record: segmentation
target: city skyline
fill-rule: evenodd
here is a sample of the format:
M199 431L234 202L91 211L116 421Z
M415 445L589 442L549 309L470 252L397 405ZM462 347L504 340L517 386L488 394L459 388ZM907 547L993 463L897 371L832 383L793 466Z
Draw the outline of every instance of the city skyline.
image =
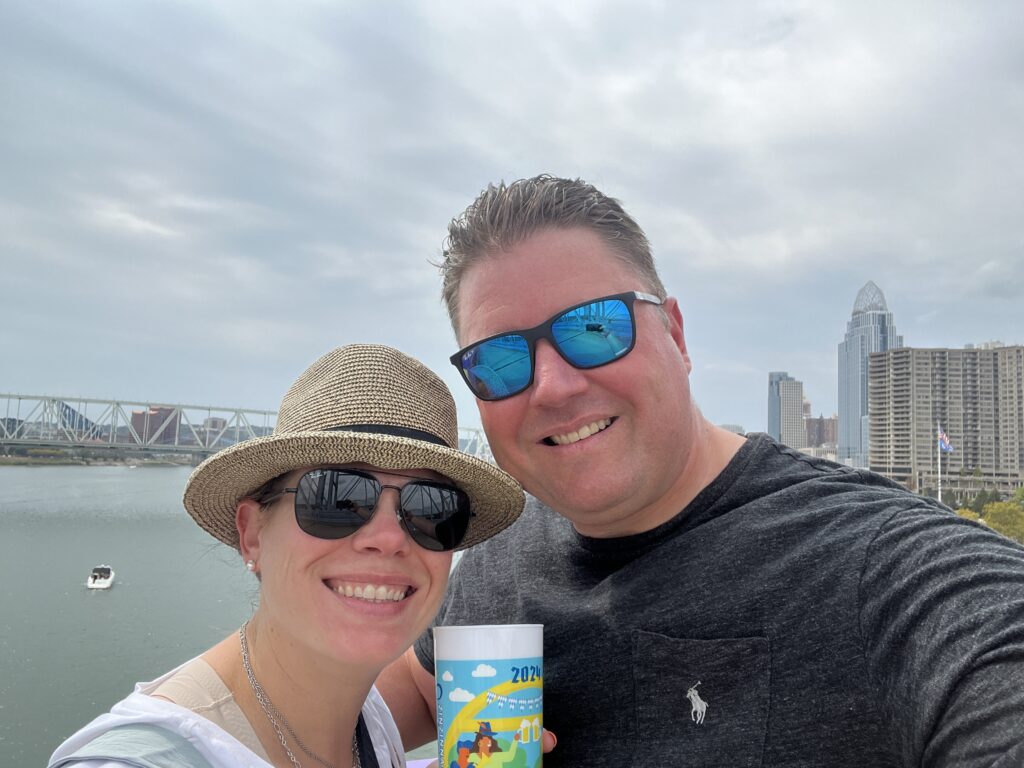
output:
M957 347L989 341L1024 343L1024 221L1024 162L1018 137L1024 132L1024 69L1017 32L1024 23L1024 7L1012 1L953 6L936 15L925 1L899 6L821 2L675 4L614 2L537 10L510 2L342 6L192 2L71 6L42 1L0 6L0 68L5 107L0 148L0 282L8 322L0 326L0 391L276 410L282 390L313 360L334 346L355 342L386 342L415 355L441 374L456 396L461 425L480 426L475 402L447 358L458 346L444 313L436 270L447 223L488 183L547 172L586 179L620 200L648 234L663 281L682 306L695 400L712 422L765 430L764 381L769 371L791 371L819 413L837 413L836 348L859 288L870 280L882 286L908 346Z

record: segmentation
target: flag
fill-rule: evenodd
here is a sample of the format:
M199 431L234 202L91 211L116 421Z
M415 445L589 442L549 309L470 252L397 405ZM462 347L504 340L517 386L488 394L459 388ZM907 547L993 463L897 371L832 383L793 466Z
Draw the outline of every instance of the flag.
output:
M948 453L955 451L946 433L939 426L938 433L938 449L942 452Z

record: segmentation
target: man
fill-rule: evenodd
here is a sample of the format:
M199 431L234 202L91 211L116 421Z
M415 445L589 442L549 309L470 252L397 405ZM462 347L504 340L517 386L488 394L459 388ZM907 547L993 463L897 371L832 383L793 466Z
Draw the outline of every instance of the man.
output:
M465 555L454 575L438 624L537 623L545 624L545 725L558 735L558 746L544 758L548 766L659 764L705 766L1024 766L1024 549L876 475L805 456L758 434L744 439L709 424L689 392L690 363L679 304L663 290L643 232L616 202L584 182L541 176L487 189L450 227L443 270L445 298L461 350L453 359L474 393L496 462L520 481L533 498L518 523ZM434 739L433 645L429 632L378 681L409 747Z

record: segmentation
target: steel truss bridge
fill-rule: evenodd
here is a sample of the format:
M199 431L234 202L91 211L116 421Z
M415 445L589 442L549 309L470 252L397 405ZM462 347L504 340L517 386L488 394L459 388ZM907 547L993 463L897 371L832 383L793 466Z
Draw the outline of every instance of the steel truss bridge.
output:
M18 394L0 394L0 447L10 447L114 449L137 453L190 454L198 460L243 440L272 434L277 412L224 407ZM481 429L464 428L459 430L460 447L468 453L488 461L494 460Z

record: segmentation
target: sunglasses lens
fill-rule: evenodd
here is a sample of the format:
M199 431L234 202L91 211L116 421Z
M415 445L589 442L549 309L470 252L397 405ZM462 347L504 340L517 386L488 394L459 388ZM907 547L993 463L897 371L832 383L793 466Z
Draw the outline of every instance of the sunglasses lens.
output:
M481 342L463 353L461 359L461 368L471 389L476 396L484 400L493 400L511 396L525 389L531 380L532 368L529 346L524 336L513 334Z
M634 341L634 327L629 305L621 299L607 299L575 308L555 319L552 324L552 334L560 351L571 364L579 368L591 368L604 365L624 355L632 348Z
M454 549L462 542L470 522L470 505L468 496L458 488L429 482L414 481L405 485L401 491L401 502L402 518L406 528L415 542L426 549L436 551L445 551Z
M374 477L351 470L320 469L308 472L299 481L295 504L296 521L302 531L320 539L340 539L351 535L372 518L382 488ZM457 487L426 481L411 481L400 490L401 518L406 529L417 544L432 551L446 551L456 548L465 536L471 515L468 496Z
M379 495L380 487L373 478L354 473L330 470L312 470L300 479L295 504L296 521L302 531L312 536L323 539L339 539L351 535L371 517Z

